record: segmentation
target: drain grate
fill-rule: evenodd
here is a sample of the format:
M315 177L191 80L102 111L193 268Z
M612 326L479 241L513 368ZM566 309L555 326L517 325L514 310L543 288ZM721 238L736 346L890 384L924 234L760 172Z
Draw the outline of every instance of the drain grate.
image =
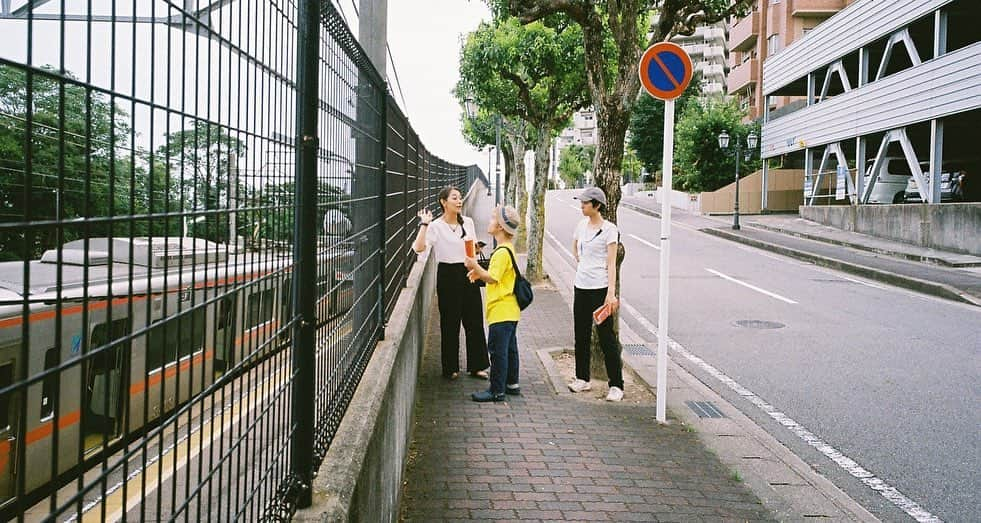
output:
M652 357L656 356L656 353L643 344L625 344L621 346L624 352L631 355L640 356L647 356Z
M753 329L777 329L784 328L785 324L770 321L758 320L740 320L734 322L734 326Z
M703 401L685 401L686 405L697 414L699 418L723 418L727 417L711 402Z

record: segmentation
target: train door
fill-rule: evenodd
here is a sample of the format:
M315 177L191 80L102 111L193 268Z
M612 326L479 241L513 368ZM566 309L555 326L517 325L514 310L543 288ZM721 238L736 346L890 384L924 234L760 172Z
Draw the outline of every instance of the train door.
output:
M215 371L226 371L234 366L235 359L236 320L237 298L235 294L222 297L219 303L218 317L216 323L216 354Z
M20 443L17 437L20 403L17 393L0 394L0 504L14 497L16 485L17 463L17 455ZM17 344L0 348L0 390L7 389L17 382L17 362L16 355L20 348Z
M122 424L125 364L130 353L129 342L118 344L109 349L104 347L111 342L129 336L131 327L129 318L122 318L111 322L98 324L92 330L90 337L90 351L99 351L94 355L89 357L84 366L84 374L85 383L83 407L83 426L86 450L97 447L119 435Z

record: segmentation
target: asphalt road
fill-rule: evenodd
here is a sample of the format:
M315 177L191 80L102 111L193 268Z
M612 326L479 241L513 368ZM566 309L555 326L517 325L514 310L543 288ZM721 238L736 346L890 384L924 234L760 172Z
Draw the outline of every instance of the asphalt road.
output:
M871 282L724 240L681 226L671 228L671 306L669 336L792 419L933 516L946 521L981 521L981 511L975 498L981 489L979 440L981 387L981 309ZM879 518L889 521L913 519L891 501L690 361L672 354L677 361L754 420ZM623 266L622 297L652 324L657 324L660 220L621 207L618 220L627 254ZM573 191L552 191L547 195L547 246L569 261L573 231L581 216ZM657 340L639 321L625 313L629 326L652 342ZM774 322L782 327L765 329L738 326L740 320Z

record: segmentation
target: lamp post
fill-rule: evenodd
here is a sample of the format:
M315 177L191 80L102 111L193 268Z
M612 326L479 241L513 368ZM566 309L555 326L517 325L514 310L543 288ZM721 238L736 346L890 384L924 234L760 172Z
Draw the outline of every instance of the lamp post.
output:
M495 114L494 118L495 128L495 149L496 153L495 168L495 201L496 205L500 205L501 201L500 178L500 142L501 120L500 115ZM467 97L464 103L468 119L475 120L478 110L478 108L473 98Z
M735 191L734 214L732 230L740 230L739 217L739 165L743 155L742 145L737 137L734 144L734 156L736 160L735 177ZM746 138L745 160L749 160L751 152L756 148L758 137L754 132L750 132ZM728 151L730 140L729 134L724 130L718 137L718 142L721 149Z

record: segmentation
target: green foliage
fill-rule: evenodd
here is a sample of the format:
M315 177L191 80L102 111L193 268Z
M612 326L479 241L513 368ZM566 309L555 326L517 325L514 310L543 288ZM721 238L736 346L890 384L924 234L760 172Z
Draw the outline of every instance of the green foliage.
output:
M0 223L46 220L66 221L94 217L123 217L113 223L77 221L61 227L36 228L28 230L13 228L0 230L0 259L36 258L44 251L65 242L88 236L162 234L181 230L177 221L150 224L149 219L129 220L124 217L181 207L173 196L166 205L162 194L172 194L174 184L168 182L165 169L157 163L151 166L144 155L130 146L131 129L128 115L104 95L75 84L71 72L60 73L48 66L30 75L30 95L28 91L28 73L20 68L0 64Z
M511 119L524 120L537 128L562 129L573 112L588 103L583 66L582 34L577 25L569 24L553 27L541 22L523 25L513 18L499 20L492 24L484 23L468 36L461 52L460 65L460 80L454 92L461 102L470 97L486 114L478 117L477 127L489 127L478 123L490 114L499 114ZM476 141L490 142L482 138Z
M630 118L629 131L628 150L632 150L648 172L653 173L661 169L663 152L664 124L664 112L665 102L656 99L644 92L635 106ZM676 101L675 111L677 120L691 105L697 105L698 98L701 96L700 75L696 75L692 80L689 87Z
M640 182L642 164L634 151L627 147L624 152L623 159L621 165L621 173L626 183L636 182Z
M213 210L227 208L231 201L231 186L234 182L237 187L236 197L241 198L245 193L245 188L239 180L233 181L228 174L234 170L233 158L245 152L245 144L232 136L220 126L198 120L188 129L167 134L166 143L157 150L157 159L165 161L173 175L181 181L181 191L194 210ZM203 223L196 226L194 236L220 242L228 241L229 237L227 213L208 214Z
M561 178L565 183L567 187L576 187L581 185L585 180L585 174L586 170L591 169L595 153L595 146L589 145L584 146L573 144L562 149L559 158L558 172Z
M755 130L759 136L758 124L745 125L741 123L743 114L733 101L706 100L689 106L677 123L676 136L675 174L678 187L691 192L713 191L733 182L736 166L735 147L737 142L743 145L750 130ZM740 157L740 175L744 176L753 172L761 166L758 147L751 153L749 162ZM720 149L717 136L726 130L731 137L728 151Z

